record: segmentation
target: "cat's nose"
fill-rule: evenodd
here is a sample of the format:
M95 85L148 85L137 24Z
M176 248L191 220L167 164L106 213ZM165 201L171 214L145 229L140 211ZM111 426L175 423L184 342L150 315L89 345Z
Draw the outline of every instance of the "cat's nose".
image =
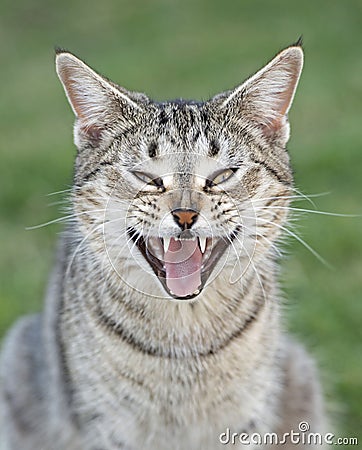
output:
M196 222L198 215L199 214L195 211L190 209L176 209L171 212L176 223L184 230L191 228L194 223Z

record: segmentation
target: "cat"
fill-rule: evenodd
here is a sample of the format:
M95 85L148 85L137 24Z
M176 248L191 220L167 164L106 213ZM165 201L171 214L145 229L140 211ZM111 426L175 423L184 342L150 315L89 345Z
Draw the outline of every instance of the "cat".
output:
M100 75L69 51L56 51L57 73L76 117L74 136L77 152L70 202L69 222L61 238L42 313L20 319L5 339L1 368L1 402L4 446L8 450L66 450L149 449L210 450L220 448L267 448L267 444L244 446L235 435L296 432L304 421L312 432L322 433L325 429L324 403L314 361L303 348L282 330L282 302L278 284L278 242L288 220L288 206L295 193L292 172L286 146L289 136L288 114L303 67L303 50L299 42L282 50L264 67L239 86L203 102L178 100L157 103L143 94L130 92ZM229 432L234 432L234 443L226 441ZM279 448L299 448L290 442Z

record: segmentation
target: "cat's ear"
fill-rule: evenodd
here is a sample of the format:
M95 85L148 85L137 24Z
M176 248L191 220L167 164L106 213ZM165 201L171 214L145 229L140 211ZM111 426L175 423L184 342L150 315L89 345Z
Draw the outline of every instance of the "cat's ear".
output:
M282 51L271 61L264 67L240 86L234 90L226 94L215 97L220 103L222 108L226 108L231 115L236 119L246 120L257 126L263 136L279 141L284 146L289 138L289 133L288 112L291 106L303 66L303 52L301 46L297 45L286 48Z
M132 117L136 111L142 109L139 102L126 90L117 86L98 74L83 62L71 53L63 51L57 51L56 58L56 69L65 91L70 104L76 116L77 120L75 130L76 138L79 133L83 138L95 141L99 140L104 130L115 121L122 121Z

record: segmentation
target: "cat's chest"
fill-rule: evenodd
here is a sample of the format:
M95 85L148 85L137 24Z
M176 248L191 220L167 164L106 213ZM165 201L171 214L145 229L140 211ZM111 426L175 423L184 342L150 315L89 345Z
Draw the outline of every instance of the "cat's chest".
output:
M188 358L174 358L143 354L137 349L132 348L129 344L93 328L92 333L78 338L77 345L70 346L68 350L69 367L73 381L73 407L86 437L102 447L109 441L112 448L123 448L118 442L126 443L124 448L140 448L134 444L143 441L147 435L150 439L145 448L169 449L168 433L183 443L183 448L212 449L220 433L229 426L235 429L245 429L249 423L260 419L265 422L260 407L267 392L264 385L265 373L259 360L251 358L249 353L243 350L244 346L231 347L217 355Z
M101 366L97 374L93 373L88 382L77 385L76 408L82 431L87 440L86 449L96 443L97 448L116 448L137 449L141 448L165 450L170 448L170 439L179 443L181 447L195 450L220 448L218 438L227 427L237 430L247 430L250 424L260 420L264 422L271 418L264 418L260 413L261 396L262 387L243 382L239 377L221 379L226 374L218 375L210 370L209 375L198 373L198 369L185 364L182 377L176 372L182 368L164 361L156 374L151 368L141 376L136 370L129 371L127 365L117 374L108 372L106 366Z

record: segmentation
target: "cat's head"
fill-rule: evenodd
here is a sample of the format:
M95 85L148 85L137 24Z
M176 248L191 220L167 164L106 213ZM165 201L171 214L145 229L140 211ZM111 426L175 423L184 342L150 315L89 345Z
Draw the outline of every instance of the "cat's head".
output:
M218 95L206 102L183 101L153 102L143 94L130 92L99 75L71 53L61 51L57 53L57 71L76 117L74 133L78 152L76 162L73 198L74 212L81 235L79 246L90 246L94 254L100 256L99 263L106 257L125 282L140 286L136 277L148 280L142 284L148 287L146 294L188 300L200 294L206 285L210 285L220 271L229 270L231 283L237 281L250 266L255 267L260 259L274 254L275 242L283 227L292 190L292 174L285 146L289 137L288 112L292 102L303 64L303 53L299 44L284 49L267 65L237 88Z

